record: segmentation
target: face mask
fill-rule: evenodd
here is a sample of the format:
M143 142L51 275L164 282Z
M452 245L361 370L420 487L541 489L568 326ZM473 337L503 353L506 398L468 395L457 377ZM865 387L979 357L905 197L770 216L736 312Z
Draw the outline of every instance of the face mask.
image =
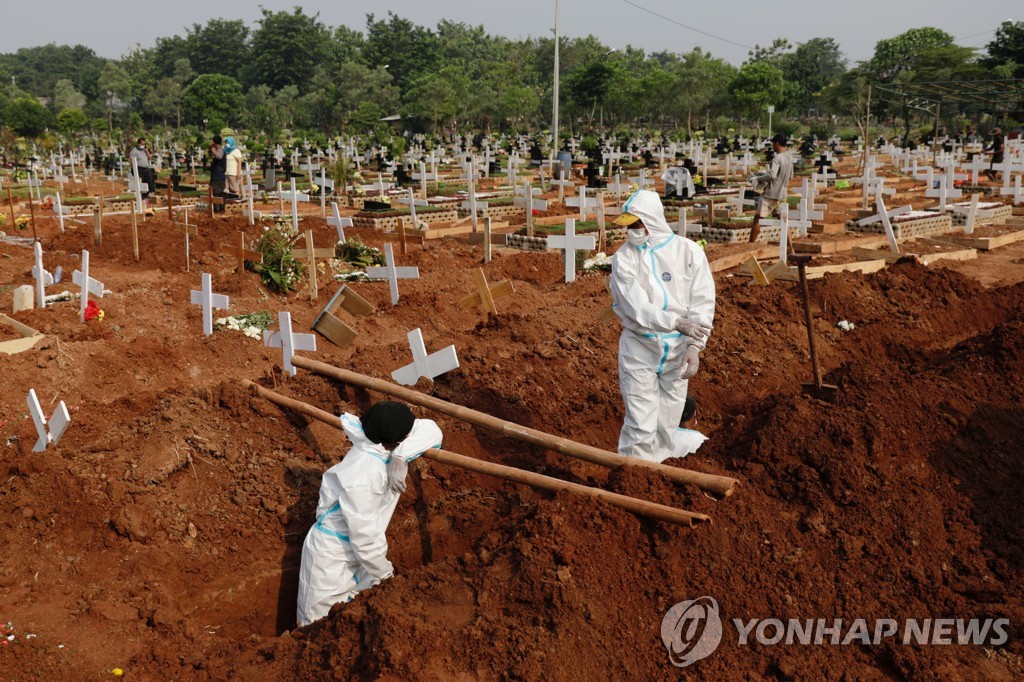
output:
M627 238L629 242L635 246L641 246L647 242L648 236L644 230L636 229L627 230Z

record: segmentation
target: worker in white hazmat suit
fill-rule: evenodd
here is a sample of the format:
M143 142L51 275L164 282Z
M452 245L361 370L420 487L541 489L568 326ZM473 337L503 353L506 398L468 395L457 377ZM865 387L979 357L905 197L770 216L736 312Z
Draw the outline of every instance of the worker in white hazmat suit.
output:
M361 419L347 413L340 417L341 424L352 445L344 459L326 471L321 482L315 523L308 532L303 545L297 603L297 623L304 626L326 616L333 604L350 601L359 593L392 576L393 567L387 556L388 546L385 533L401 494L406 488L405 480L409 462L431 447L441 447L442 433L434 420L416 419L408 407L400 403L385 401L374 405L366 411Z
M614 225L627 227L627 242L618 249L612 259L611 291L615 311L623 326L619 344L618 366L620 387L625 405L625 417L618 444L620 454L659 462L673 448L672 436L679 424L687 392L688 380L696 374L699 364L699 352L703 350L711 333L715 304L715 287L709 264L702 248L692 241L674 234L667 223L660 197L651 190L639 190L628 199Z

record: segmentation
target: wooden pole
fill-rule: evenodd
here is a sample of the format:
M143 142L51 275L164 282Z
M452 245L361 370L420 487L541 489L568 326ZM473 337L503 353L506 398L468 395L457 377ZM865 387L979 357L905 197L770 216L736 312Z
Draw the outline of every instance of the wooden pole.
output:
M699 523L710 522L710 517L702 514L681 510L668 506L570 482L508 466L485 461L437 448L431 448L424 452L423 457L440 463L554 492L566 491L604 501L635 514L679 525L691 527ZM292 399L258 385L248 380L242 380L243 384L271 402L341 430L340 421L337 416L298 400Z
M28 201L30 216L30 220L32 227L33 237L33 241L38 241L38 238L36 234L36 224L34 210L34 204L32 196L32 190L30 185L29 190L29 197Z
M492 243L491 245L492 226L491 217L487 216L484 219L484 245L483 249L484 253L484 263L486 264L491 262L492 258Z
M347 383L386 394L501 433L512 438L550 449L566 455L608 467L627 465L641 466L661 473L675 482L695 484L702 489L721 498L731 495L737 483L737 479L668 466L634 457L628 457L552 435L507 421L412 390L388 382L297 355L292 358L293 365Z

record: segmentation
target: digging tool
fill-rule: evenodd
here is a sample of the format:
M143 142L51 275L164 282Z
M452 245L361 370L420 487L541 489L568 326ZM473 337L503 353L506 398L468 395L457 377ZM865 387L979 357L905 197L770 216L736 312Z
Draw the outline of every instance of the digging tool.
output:
M673 467L633 457L628 457L563 438L558 437L431 396L365 375L304 357L296 355L291 359L293 365L346 383L382 393L501 433L506 436L556 451L575 458L609 467L624 465L639 466L659 472L674 482L692 484L720 499L732 494L738 481L734 478Z
M567 491L604 501L638 515L645 516L658 520L691 527L712 520L708 516L600 489L569 482L517 468L485 461L437 448L430 448L422 454L425 458L445 464L554 492ZM340 419L335 415L298 400L287 397L247 380L242 380L243 385L271 402L327 424L341 430Z
M810 355L814 378L814 384L802 384L803 393L825 402L836 403L839 387L822 383L822 376L816 351L815 341L808 283L806 275L806 264L811 260L811 256L806 254L789 254L788 260L797 264L805 312L805 320L808 333Z

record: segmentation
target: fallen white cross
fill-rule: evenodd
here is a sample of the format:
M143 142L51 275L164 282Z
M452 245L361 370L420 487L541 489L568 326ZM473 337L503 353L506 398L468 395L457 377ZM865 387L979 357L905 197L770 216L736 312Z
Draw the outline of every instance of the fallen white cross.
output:
M420 377L425 377L432 380L439 375L460 367L455 347L451 345L428 356L420 329L416 328L408 333L408 339L413 357L413 363L400 368L392 372L392 377L396 382L406 385L415 385Z
M291 376L295 376L297 372L291 361L295 351L316 351L316 337L312 334L296 334L292 332L290 313L286 312L279 312L279 331L273 332L264 329L263 336L264 345L268 347L282 348L283 358L283 368Z
M212 279L210 273L201 273L201 290L191 290L190 303L202 306L203 332L206 337L213 334L213 309L227 309L230 305L228 296L212 293Z
M57 444L71 421L64 400L59 403L48 423L41 408L34 389L30 389L26 400L29 411L32 417L39 437L33 448L32 452L40 452L45 450L50 443Z

